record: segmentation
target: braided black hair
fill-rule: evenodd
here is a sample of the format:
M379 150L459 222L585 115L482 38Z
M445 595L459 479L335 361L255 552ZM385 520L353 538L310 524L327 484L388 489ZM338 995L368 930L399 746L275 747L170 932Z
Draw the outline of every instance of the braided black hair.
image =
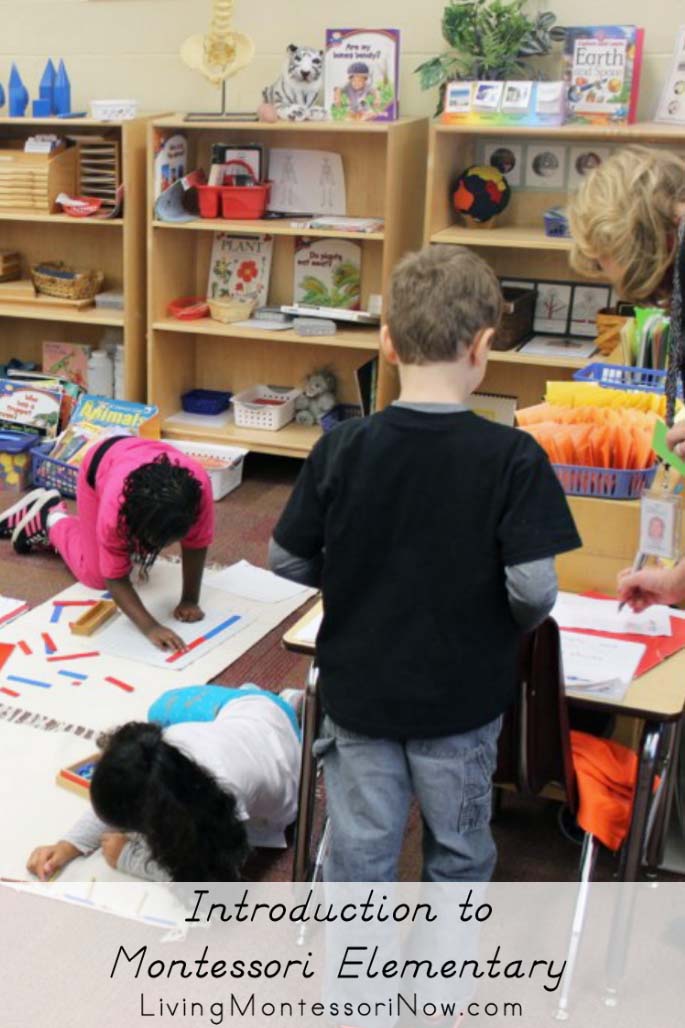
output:
M99 741L103 752L92 777L90 793L93 809L102 820L122 831L139 833L145 840L153 858L175 882L236 881L249 850L244 824L237 818L235 797L222 789L214 778L194 761L165 741L158 725L142 722L129 722Z
M185 537L198 517L202 496L200 483L190 470L171 461L166 454L162 454L152 462L142 465L127 476L123 490L123 500L119 512L119 527L127 542L129 550L140 565L143 575L151 568L160 552L164 547Z

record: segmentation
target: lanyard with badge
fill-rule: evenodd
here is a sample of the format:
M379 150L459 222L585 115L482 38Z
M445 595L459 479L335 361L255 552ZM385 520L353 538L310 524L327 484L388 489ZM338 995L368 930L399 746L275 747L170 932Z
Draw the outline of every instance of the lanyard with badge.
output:
M655 557L665 561L678 561L681 556L681 526L683 503L681 480L685 475L685 462L668 448L666 440L667 430L674 424L678 387L681 383L685 398L685 337L683 333L682 310L683 260L685 253L685 217L679 221L674 267L668 367L666 381L666 410L665 423L658 422L654 433L653 448L661 461L653 486L641 495L640 544L633 566L633 570L640 570L648 557Z

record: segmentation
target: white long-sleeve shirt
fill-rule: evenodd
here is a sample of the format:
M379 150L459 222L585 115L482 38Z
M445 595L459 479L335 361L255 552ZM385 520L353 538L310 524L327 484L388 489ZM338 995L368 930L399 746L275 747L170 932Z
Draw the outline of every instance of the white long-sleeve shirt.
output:
M236 798L238 817L244 821L249 843L254 846L285 847L284 831L296 818L301 749L300 742L287 715L269 697L249 694L242 698L233 699L222 708L214 721L176 724L164 729L164 739L208 771L224 789ZM116 866L121 871L154 881L168 881L169 875L153 861L143 837L133 836L123 849ZM118 831L117 827L106 825L90 807L64 838L85 856L99 847L104 833Z

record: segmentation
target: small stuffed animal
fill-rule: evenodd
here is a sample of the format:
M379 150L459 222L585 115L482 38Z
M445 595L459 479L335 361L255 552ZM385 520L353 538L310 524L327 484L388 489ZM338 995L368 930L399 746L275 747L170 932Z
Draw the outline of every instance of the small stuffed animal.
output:
M295 400L296 415L295 419L298 424L313 426L318 423L323 415L332 409L337 403L336 395L337 383L335 375L329 369L322 369L314 372L306 378L302 394Z
M325 108L315 104L322 86L323 64L323 50L289 44L286 53L286 57L281 74L274 83L263 90L263 101L259 111L261 121L289 120L293 121L324 120L328 117Z

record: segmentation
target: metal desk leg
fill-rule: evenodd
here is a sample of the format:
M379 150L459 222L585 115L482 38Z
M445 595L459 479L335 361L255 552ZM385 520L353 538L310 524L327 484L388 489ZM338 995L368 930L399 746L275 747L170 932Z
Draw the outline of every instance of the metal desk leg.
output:
M624 848L620 877L622 881L636 881L640 870L645 840L648 817L653 790L656 765L663 727L662 723L646 722L643 731L630 830Z
M317 768L312 749L317 734L320 714L317 686L318 670L312 663L308 676L305 692L305 701L303 714L302 747L302 764L298 795L298 814L295 832L293 867L293 882L306 882L310 879L311 850L311 839L314 815Z
M657 807L653 823L648 831L645 861L649 877L654 877L663 860L676 786L677 776L677 763L680 750L683 728L683 717L678 721L666 726L663 742L663 751L660 755L661 777Z

